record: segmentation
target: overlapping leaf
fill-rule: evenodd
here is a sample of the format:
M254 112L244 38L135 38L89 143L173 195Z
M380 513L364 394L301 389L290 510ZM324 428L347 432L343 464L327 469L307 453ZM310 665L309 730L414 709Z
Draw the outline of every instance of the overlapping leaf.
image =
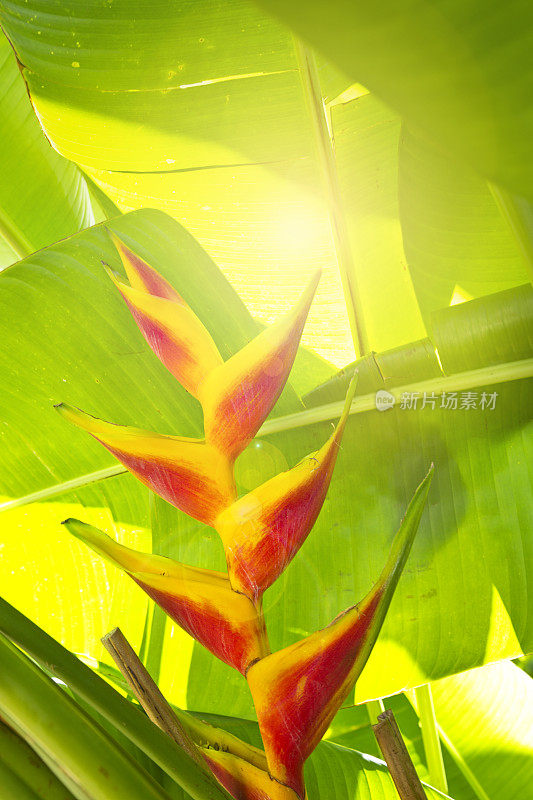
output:
M162 208L188 227L214 257L253 312L269 323L294 302L310 264L326 271L304 341L340 367L353 355L314 143L315 133L306 110L291 33L249 2L223 7L209 0L162 6L148 16L142 2L82 7L74 0L43 19L37 2L0 4L0 18L25 68L24 75L44 129L56 148L83 166L124 211L144 206ZM466 290L463 278L472 274L471 251L487 247L486 222L498 213L486 189L461 166L461 157L474 162L487 177L502 171L511 182L524 177L516 168L524 141L520 132L530 124L526 104L517 101L524 84L518 80L516 96L497 88L511 65L521 63L524 27L516 22L527 9L497 9L499 23L484 31L474 22L484 14L463 15L457 2L445 13L422 2L419 14L392 12L377 21L371 15L354 23L354 10L338 2L323 21L323 8L314 5L293 24L346 68L351 78L371 86L377 97L345 95L348 78L320 60L323 96L331 103L332 133L337 157L336 176L342 190L359 297L359 316L371 348L379 350L417 339L424 331L408 272L409 260L428 285L415 284L420 302L427 310L428 292L434 303L447 305L456 285L474 295L523 281L524 270L517 250L500 222L501 243L490 250L490 273L477 275ZM417 135L428 125L439 147L451 150L450 166L442 182L420 148L402 153L402 230L397 212L397 137L400 119L377 100L380 96L407 120ZM464 191L464 209L449 208L447 185L453 174ZM411 223L415 207L427 216L436 202L439 214L421 230ZM517 59L506 60L493 31L504 30ZM343 40L353 25L360 47ZM271 276L268 299L262 293L265 271ZM430 183L435 191L431 203L421 199ZM498 82L488 78L493 63ZM493 91L502 104L488 102ZM420 246L433 264L430 272ZM402 248L402 236L406 240L407 264ZM469 0L469 8L478 8L478 0ZM179 54L171 44L180 41ZM468 238L462 235L468 219Z
M533 113L528 99L531 70L529 35L531 24L531 5L525 0L509 6L493 2L488 6L478 0L457 0L447 3L422 1L400 7L392 1L380 6L354 4L346 0L337 0L326 7L318 1L286 4L277 0L261 0L260 5L278 16L352 78L369 87L417 129L459 160L467 162L481 174L533 199L533 174L526 158L533 128Z
M76 167L54 152L45 138L28 100L12 49L4 35L0 32L0 156L0 268L7 265L30 253L92 224L93 219L89 195L82 175Z

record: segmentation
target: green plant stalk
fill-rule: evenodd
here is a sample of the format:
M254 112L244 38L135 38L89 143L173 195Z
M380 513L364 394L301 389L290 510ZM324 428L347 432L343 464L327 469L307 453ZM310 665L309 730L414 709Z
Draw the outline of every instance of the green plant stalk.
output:
M160 730L135 706L61 645L0 597L0 631L18 645L64 683L136 745L187 792L193 800L229 800L229 795L207 773L201 772L188 755Z
M398 400L403 392L425 392L460 391L527 378L533 376L533 359L524 359L495 366L481 368L396 387L389 390ZM0 504L0 512L59 496L76 489L127 472L126 468L117 463L113 465L5 502ZM315 424L338 418L342 412L343 400L292 414L274 418L265 422L256 437L261 437ZM350 415L376 410L375 401L375 392L354 398L350 411Z
M431 784L440 791L446 794L448 790L447 780L444 765L430 684L425 685L415 688L414 692L421 729L424 749Z
M147 643L145 657L143 661L144 665L157 685L159 681L164 643L165 632L167 621L167 617L164 611L154 603L150 603L147 610L147 614L150 618L147 634Z
M480 800L492 800L485 791L475 776L453 744L441 727L437 724L438 733L442 742L443 742L451 757L476 796Z
M36 794L31 787L22 780L19 775L14 772L3 760L0 760L0 783L2 800L48 800L48 795L44 793L40 795Z
M13 730L0 720L0 785L6 793L6 800L11 797L7 792L3 774L6 767L32 792L32 796L46 800L73 800L73 796L41 759L36 754L34 750ZM15 800L26 796L22 793L14 795ZM12 780L8 774L6 781Z
M377 723L379 715L385 711L385 707L383 701L380 699L377 699L369 701L365 703L371 726Z
M521 253L532 283L533 283L533 206L529 201L522 197L508 192L504 189L490 182L489 186L500 212L508 224L515 238Z
M65 773L79 800L115 800L118 796L132 800L169 800L168 794L137 764L61 689L5 637L0 636L0 708L3 716L12 721L28 742L33 743L48 756L48 763L59 778Z
M19 258L22 259L32 254L36 248L31 245L22 232L12 221L5 210L0 207L0 235L7 243Z
M358 286L356 272L342 200L334 151L328 126L314 54L295 36L294 41L304 93L312 122L318 159L323 179L332 233L355 352L360 357L369 352L369 345L364 323L363 306Z
M533 377L533 357L490 367L485 367L448 376L444 375L431 379L416 382L388 389L398 403L403 393L440 393L444 391L460 391ZM338 418L342 412L343 400L308 409L305 411L272 419L263 425L257 436L265 436ZM372 392L355 398L350 409L350 415L372 411L376 412L376 393Z
M168 618L165 612L155 603L150 603L146 613L151 616L146 630L144 658L140 658L154 682L158 685L164 648L165 632ZM150 527L152 536L152 551L164 556L172 557L173 554L166 533L168 526L172 524L174 509L152 492L149 492Z

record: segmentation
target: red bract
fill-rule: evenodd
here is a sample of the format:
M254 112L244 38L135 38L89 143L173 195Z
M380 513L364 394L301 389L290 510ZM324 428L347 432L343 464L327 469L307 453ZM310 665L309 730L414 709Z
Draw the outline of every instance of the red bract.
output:
M262 770L246 761L226 752L208 749L201 751L210 769L220 783L231 795L236 800L298 800L297 796L293 790L273 779L266 770Z
M185 302L177 294L175 299L150 293L128 286L119 280L116 275L108 271L113 281L121 293L139 328L153 351L167 368L193 396L198 397L200 386L211 371L223 363L215 344L204 326Z
M212 524L216 518L235 498L235 488L232 468L228 461L214 448L203 441L174 436L166 436L126 426L117 425L102 421L70 406L59 404L56 408L63 416L88 432L109 450L124 466L153 491L191 516L207 524Z
M200 388L200 398L203 409L206 440L223 452L233 461L255 435L275 404L286 382L293 363L310 306L321 274L316 273L297 305L278 322L266 329L226 362L208 375Z
M264 621L248 599L232 590L227 577L224 573L191 567L168 558L138 552L119 544L97 528L77 520L67 519L64 523L70 532L94 550L130 575L168 614L179 625L219 658L245 674L250 665L266 655L269 651Z

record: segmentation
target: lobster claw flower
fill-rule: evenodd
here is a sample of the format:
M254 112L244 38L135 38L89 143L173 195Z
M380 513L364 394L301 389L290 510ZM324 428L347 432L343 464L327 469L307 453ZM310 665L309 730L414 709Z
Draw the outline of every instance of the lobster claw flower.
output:
M224 545L230 579L234 589L246 595L256 602L267 588L276 580L296 554L311 530L322 507L330 482L355 391L358 376L354 376L348 390L342 415L336 429L321 449L303 459L293 468L276 476L235 502L221 513L214 523Z
M102 444L131 472L143 483L167 501L202 522L212 525L217 515L235 499L234 479L231 467L223 456L213 447L200 440L158 434L131 427L117 425L102 421L66 404L60 404L55 408L66 418L88 432Z
M122 295L140 330L153 351L167 368L193 396L198 397L198 387L214 369L223 363L215 343L201 321L183 299L164 278L133 252L116 236L112 236L130 281L130 286L121 281L115 274L108 270L110 276Z
M235 800L298 800L298 797L292 789L273 779L268 772L229 752L225 752L220 750L204 749L202 753L211 771L221 784Z
M268 327L228 360L208 374L199 389L199 398L203 407L205 435L207 441L215 446L233 460L250 442L274 406L286 382L294 361L309 309L320 278L320 270L314 276L295 307L274 324Z
M253 698L262 735L270 773L273 777L290 787L303 800L305 793L302 774L304 762L323 736L335 714L360 675L375 643L415 536L424 506L432 475L433 467L417 489L395 538L386 564L378 581L361 603L346 610L327 627L286 648L267 656L249 669L247 677Z
M67 519L64 523L68 530L92 549L128 574L180 626L221 660L245 674L249 666L265 656L269 651L263 619L248 599L232 590L226 575L220 572L191 567L165 557L141 553L121 545L93 526L74 519Z

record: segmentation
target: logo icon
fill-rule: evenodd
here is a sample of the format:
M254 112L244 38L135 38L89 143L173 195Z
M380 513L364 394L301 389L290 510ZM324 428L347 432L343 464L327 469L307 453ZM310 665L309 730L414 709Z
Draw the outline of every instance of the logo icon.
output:
M396 401L394 395L389 392L385 390L379 390L376 392L375 401L376 409L379 411L385 411L394 407Z

